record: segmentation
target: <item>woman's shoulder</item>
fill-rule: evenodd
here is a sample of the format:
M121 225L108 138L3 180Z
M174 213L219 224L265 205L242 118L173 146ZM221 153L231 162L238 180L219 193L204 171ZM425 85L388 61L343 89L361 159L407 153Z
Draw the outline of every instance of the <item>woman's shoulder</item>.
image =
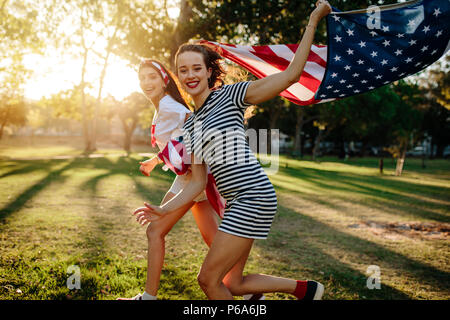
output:
M159 106L159 112L170 112L185 113L189 113L192 112L183 105L174 99L169 95L165 95L160 101Z
M216 90L222 93L229 92L227 91L234 90L232 91L239 90L244 90L244 88L251 82L249 81L242 81L238 82L230 84L225 84L223 85L219 88Z

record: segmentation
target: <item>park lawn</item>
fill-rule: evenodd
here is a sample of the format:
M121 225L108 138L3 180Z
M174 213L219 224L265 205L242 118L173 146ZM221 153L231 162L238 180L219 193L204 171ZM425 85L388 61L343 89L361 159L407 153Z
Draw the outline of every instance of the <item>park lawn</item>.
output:
M25 160L29 159L34 160L44 159L50 157L63 159L77 157L82 157L87 156L83 150L84 146L84 141L82 136L64 137L50 137L32 136L30 137L6 137L1 140L0 147L0 160L17 159ZM93 157L108 155L126 155L128 154L121 146L122 141L119 139L115 141L107 140L99 138L97 141L97 150L88 154L88 156ZM148 140L147 144L133 144L133 151L137 153L147 153L152 150Z
M340 161L335 158L322 158L320 163L280 156L278 173L269 176L277 192L279 207L268 240L256 240L245 272L257 272L299 279L316 279L325 285L324 299L450 299L450 254L448 236L450 217L450 162L445 160L426 161L427 168L421 169L421 160L407 159L403 177L393 177L394 162L386 161L384 175L379 175L376 159L365 158ZM134 153L127 156L109 156L91 159L87 158L36 160L1 160L0 165L0 299L113 299L133 296L143 290L145 281L147 244L144 227L139 226L131 215L132 211L144 202L159 203L174 178L172 173L156 169L150 179L137 172L137 164L143 157ZM206 299L195 280L207 249L189 212L167 236L166 260L158 296L162 299ZM73 264L81 269L81 290L69 290L66 285L68 268ZM379 266L381 274L381 289L369 290L366 285L369 265ZM288 294L268 294L268 299L293 299ZM427 226L423 232L407 227L416 225Z

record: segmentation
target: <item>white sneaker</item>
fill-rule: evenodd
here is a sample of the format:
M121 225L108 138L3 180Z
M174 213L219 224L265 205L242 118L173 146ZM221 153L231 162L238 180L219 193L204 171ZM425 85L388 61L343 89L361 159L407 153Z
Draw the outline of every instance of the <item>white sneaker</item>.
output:
M134 297L132 298L117 298L117 300L143 300L142 298L142 294L139 294Z
M267 298L263 295L265 294L247 294L243 296L244 300L264 300Z

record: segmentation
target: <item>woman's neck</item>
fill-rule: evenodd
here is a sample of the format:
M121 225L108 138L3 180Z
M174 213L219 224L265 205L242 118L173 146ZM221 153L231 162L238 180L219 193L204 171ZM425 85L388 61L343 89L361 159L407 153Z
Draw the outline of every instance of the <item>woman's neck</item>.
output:
M196 112L203 104L206 100L209 95L212 91L212 90L208 88L198 95L196 96L192 96L193 99L195 104L194 108Z
M159 104L163 97L164 98L166 94L167 93L163 93L162 95L156 98L151 99L151 100L153 104L157 111L158 109L159 111Z

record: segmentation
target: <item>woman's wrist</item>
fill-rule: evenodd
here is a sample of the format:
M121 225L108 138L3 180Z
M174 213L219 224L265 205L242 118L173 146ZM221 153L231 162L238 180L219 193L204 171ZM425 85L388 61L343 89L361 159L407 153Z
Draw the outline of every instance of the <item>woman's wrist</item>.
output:
M152 162L153 160L155 165L156 165L162 162L159 158L158 156L154 156L152 159Z
M307 27L310 27L316 29L319 21L318 19L312 16L311 16L308 22Z
M160 213L164 215L168 213L169 212L166 207L166 204L162 205L160 207Z

